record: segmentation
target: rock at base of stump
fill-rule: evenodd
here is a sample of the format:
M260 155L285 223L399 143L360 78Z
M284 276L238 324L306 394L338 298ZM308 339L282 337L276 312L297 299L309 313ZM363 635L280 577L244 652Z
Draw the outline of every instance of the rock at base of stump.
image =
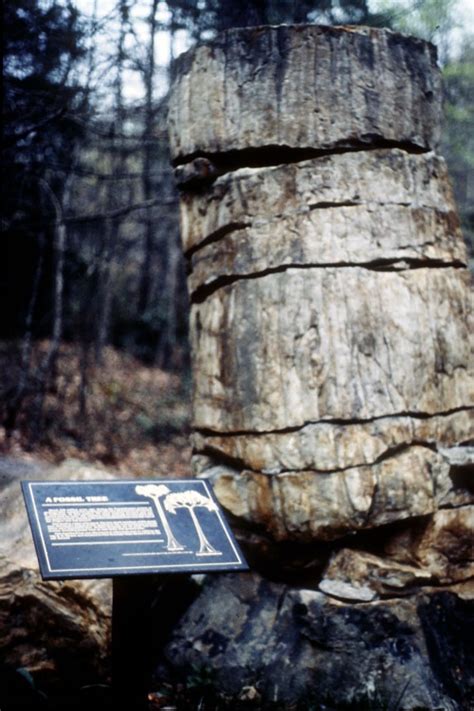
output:
M207 581L201 594L182 619L166 651L167 662L182 675L196 668L212 673L217 687L222 692L237 697L245 687L254 687L261 696L262 708L275 702L284 708L291 704L299 704L298 708L336 708L358 703L361 708L383 708L399 699L398 709L442 709L446 711L459 711L469 708L474 701L474 661L472 646L474 614L473 591L461 592L430 590L407 599L391 599L361 604L342 603L313 590L299 590L265 580L256 575L241 574L220 576Z

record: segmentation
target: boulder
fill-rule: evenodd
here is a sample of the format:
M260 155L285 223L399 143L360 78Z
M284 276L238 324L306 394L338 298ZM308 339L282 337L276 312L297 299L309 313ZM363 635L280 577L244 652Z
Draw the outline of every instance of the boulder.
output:
M36 570L24 567L0 555L0 652L3 664L13 669L24 668L31 674L39 688L51 690L61 689L73 693L83 686L101 682L107 679L109 673L110 613L110 602L104 606L104 593L95 594L91 586L83 585L78 581L64 583L42 581Z
M184 677L197 668L211 673L218 689L236 698L244 687L254 687L264 703L280 704L282 709L299 702L299 708L334 708L358 704L362 708L385 708L390 703L400 709L441 709L448 711L467 709L474 700L472 641L474 614L473 604L457 592L431 590L408 598L398 598L355 604L339 601L314 590L291 588L283 584L272 583L255 574L223 575L207 582L201 594L180 621L166 650L167 662Z

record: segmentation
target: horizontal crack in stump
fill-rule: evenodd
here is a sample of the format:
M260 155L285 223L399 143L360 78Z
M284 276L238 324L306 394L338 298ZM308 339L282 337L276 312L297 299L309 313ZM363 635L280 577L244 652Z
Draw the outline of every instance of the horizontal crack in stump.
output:
M257 437L273 434L282 434L298 432L308 426L323 424L341 426L362 425L368 423L374 423L381 420L386 420L391 421L401 418L407 417L422 420L427 420L439 417L448 417L453 414L465 412L474 414L474 406L463 406L449 410L432 413L412 411L402 411L391 414L386 414L368 418L350 418L346 419L336 418L331 418L307 421L300 425L275 429L259 430L214 430L210 428L195 427L194 431L205 436L239 437L240 436L251 435Z
M259 272L249 274L229 275L218 277L211 282L196 288L191 294L191 303L201 303L218 290L239 281L254 280L273 274L283 273L291 269L303 270L336 268L340 269L357 267L371 271L386 272L397 272L410 271L418 269L443 269L447 268L460 269L466 269L465 263L459 261L447 262L436 260L419 260L410 258L395 260L378 259L372 262L350 263L343 262L319 264L315 263L310 263L302 265L295 264L281 265L277 267L266 269Z
M419 154L429 152L430 148L425 149L406 142L402 143L395 141L387 140L375 135L366 139L352 142L342 141L331 148L321 149L309 147L294 147L282 145L273 145L247 148L219 153L209 153L199 152L174 161L176 183L180 190L192 192L202 192L220 176L237 171L243 168L257 168L287 165L325 156L364 151L376 151L382 149L398 149L408 154Z

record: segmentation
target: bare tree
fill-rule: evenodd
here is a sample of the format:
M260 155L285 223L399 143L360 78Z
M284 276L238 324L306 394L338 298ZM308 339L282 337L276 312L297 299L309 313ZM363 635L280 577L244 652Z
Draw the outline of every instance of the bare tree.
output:
M205 508L209 511L216 511L218 506L209 498L204 496L195 490L187 490L182 492L171 493L167 495L164 501L164 506L166 510L174 514L180 508L186 508L189 512L195 527L198 537L200 546L197 555L201 556L210 555L221 555L221 552L217 551L207 539L196 515L195 508L200 507Z
M143 74L143 79L145 90L144 123L143 134L143 160L142 177L143 197L146 202L152 199L152 183L151 176L153 163L152 148L152 140L154 124L153 93L155 70L155 36L156 38L158 0L151 0L150 12L148 21L149 35L147 56ZM151 209L147 209L145 215L145 226L143 260L142 264L139 297L139 310L142 314L147 308L150 300L151 282L151 274L155 227Z
M170 527L165 513L161 504L160 498L165 495L170 493L170 489L165 485L146 484L148 485L137 485L135 488L135 492L139 495L151 498L155 506L167 538L167 550L171 552L181 551L185 549L176 539Z
M108 340L113 294L113 283L117 257L120 222L117 218L107 216L104 220L104 226L102 240L102 247L98 271L97 288L97 321L95 345L95 356L98 363L102 362L102 351ZM116 68L113 88L114 98L114 120L111 129L111 137L116 138L112 143L111 162L111 172L112 176L120 175L125 169L126 157L125 136L124 73L126 55L125 44L129 19L129 7L128 0L119 0L118 8L120 20L115 66ZM122 191L118 190L117 182L109 181L106 190L106 209L108 213L118 207L123 199Z
M37 373L37 394L34 409L33 420L32 441L36 440L42 430L44 399L54 373L56 362L63 333L64 283L64 265L67 236L67 228L64 220L65 206L69 198L68 179L60 199L45 179L40 178L39 182L42 189L53 206L55 219L53 246L54 262L52 327L49 347ZM25 337L28 338L28 330Z

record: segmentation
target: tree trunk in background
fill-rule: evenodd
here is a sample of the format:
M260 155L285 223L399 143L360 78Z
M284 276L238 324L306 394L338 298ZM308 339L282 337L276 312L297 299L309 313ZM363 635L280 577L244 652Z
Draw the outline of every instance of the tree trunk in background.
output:
M404 667L396 653L380 647L387 675L376 680L387 699L404 695L402 707L455 708L468 697L438 672L432 642L415 596L405 609L395 598L436 586L471 599L467 581L474 573L468 542L474 514L472 493L455 462L469 455L469 448L450 450L472 438L473 378L469 371L470 307L467 259L444 162L433 153L439 137L440 78L432 45L383 30L297 26L229 31L177 61L169 114L172 154L182 188L181 215L183 244L190 268L191 332L194 384L194 465L196 473L211 478L220 501L233 516L250 559L261 573L321 591L307 596L313 615L299 641L289 640L287 627L268 631L268 655L255 652L256 668L242 651L222 619L198 599L185 622L189 653L174 638L168 657L177 665L202 663L198 650L213 631L228 637L226 652L211 657L223 689L259 683L265 698L290 703L306 697L316 670L324 666L317 651L303 653L303 639L321 636L321 618L337 626L337 601L368 602L367 620L388 613L377 600L390 597L394 644L405 643L402 619L426 642L429 658L418 647ZM328 643L332 669L318 691L338 704L351 702L350 693L369 698L379 663L367 654L358 668ZM462 667L462 633L452 641ZM293 660L282 679L279 657ZM295 605L304 608L306 597L295 592Z
M43 271L43 267L45 243L44 233L40 230L37 237L39 254L35 270L28 307L25 320L25 330L21 341L20 364L18 376L15 389L15 394L6 406L6 414L4 422L7 438L11 438L10 437L15 428L18 416L25 398L29 390L31 375L31 362L33 338L33 318L38 299L39 287Z
M117 268L116 259L119 241L120 220L111 218L105 218L104 232L102 236L102 247L97 270L97 318L95 340L95 358L97 363L102 363L102 352L109 339L110 318L114 293L113 288L114 275ZM120 176L125 172L126 158L125 135L125 113L123 88L126 53L125 44L129 9L127 0L120 0L119 6L120 22L120 30L118 38L116 68L114 87L114 123L111 130L117 136L117 144L112 146L111 166L110 170L112 176ZM122 206L125 201L123 193L114 181L109 179L106 190L106 210L110 212Z
M98 364L102 363L102 352L108 341L109 333L110 316L112 307L113 293L113 277L118 240L119 224L115 219L106 218L104 221L104 232L102 236L102 247L99 265L98 266L98 301L96 335L95 344L95 357Z
M52 321L50 341L45 355L39 367L37 377L37 394L34 401L33 408L31 443L35 442L42 433L44 412L44 401L51 382L55 376L56 361L63 333L64 299L64 268L67 239L67 226L64 218L69 199L68 176L60 199L44 179L40 179L40 185L52 206L55 214L53 248L53 262L54 266L53 277Z
M154 197L151 172L153 167L153 134L154 122L153 95L155 71L155 35L157 27L157 15L158 0L152 0L148 19L149 33L149 41L147 61L143 78L145 89L144 124L143 137L143 158L142 181L143 197L146 202ZM146 310L150 302L152 263L154 247L154 240L156 229L151 208L147 208L145 215L145 235L139 297L139 311L142 315Z

